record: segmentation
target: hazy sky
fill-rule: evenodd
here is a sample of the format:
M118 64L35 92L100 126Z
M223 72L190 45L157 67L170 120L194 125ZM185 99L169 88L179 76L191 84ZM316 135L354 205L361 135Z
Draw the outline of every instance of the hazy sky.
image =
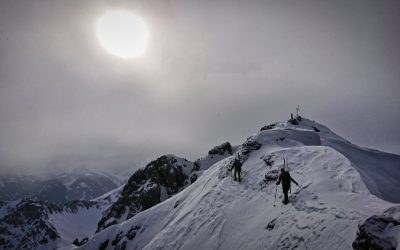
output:
M400 154L400 1L322 1L318 0L294 1L151 1L30 1L2 0L0 4L0 170L19 167L37 169L44 167L57 168L88 166L102 167L133 166L138 162L145 162L166 153L173 153L193 160L207 153L208 149L225 141L239 144L265 124L287 119L299 104L303 115L326 125L355 144ZM150 38L146 52L142 57L129 60L118 58L108 53L100 46L95 33L95 22L106 10L125 9L141 17L148 27Z

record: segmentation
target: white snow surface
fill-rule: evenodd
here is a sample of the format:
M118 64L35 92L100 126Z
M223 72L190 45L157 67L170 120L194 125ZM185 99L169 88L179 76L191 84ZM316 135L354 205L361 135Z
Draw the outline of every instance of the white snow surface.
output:
M79 249L97 249L103 241L110 240L107 249L115 249L111 244L118 234L123 236L116 244L126 244L127 249L320 249L349 249L356 236L357 226L371 215L379 214L394 205L375 196L400 197L396 187L390 195L387 189L379 188L385 183L399 186L399 156L358 147L341 138L322 125L303 119L299 126L290 125L285 122L277 124L274 129L261 131L253 135L254 140L262 144L261 149L252 152L242 167L242 183L235 182L226 168L234 156L225 157L205 171L196 182L168 200L138 214L126 221L107 228L96 235L86 244ZM284 157L288 159L291 176L303 187L302 191L292 183L292 192L289 197L290 203L286 206L281 204L282 194L281 186L276 186L274 181L264 182L264 174L281 169ZM134 238L129 240L127 236L128 231L139 227ZM270 155L274 163L268 167L262 159ZM376 167L380 160L390 163L388 167ZM394 177L390 179L380 178L381 174ZM319 127L320 133L314 131L311 126ZM274 197L277 188L276 203ZM369 160L360 159L367 156ZM372 178L374 172L378 177Z
M95 234L97 227L97 222L101 219L102 213L105 208L97 207L93 207L88 209L84 208L80 208L76 213L68 212L58 213L54 213L49 215L49 221L54 227L58 232L61 239L60 246L67 245L71 244L76 237L80 240L86 237L90 238Z
M373 149L365 148L355 145L334 133L330 129L323 125L307 119L303 119L299 126L284 123L280 123L280 128L289 127L298 127L308 129L312 126L316 127L320 130L319 134L321 139L321 144L327 146L331 147L341 153L352 162L352 166L357 169L371 193L385 200L392 202L400 203L400 155L397 155L383 152Z
M92 201L99 202L103 204L104 203L108 205L110 205L118 200L119 197L123 189L124 185L121 185L121 186L110 191L98 197L91 200Z
M102 217L102 215L107 208L113 203L117 200L122 190L123 186L121 186L99 197L92 200L98 203L98 205L87 208L83 207L79 207L77 211L70 211L69 209L65 209L61 212L56 212L49 215L49 221L56 230L60 236L60 240L57 241L57 245L60 247L64 246L68 246L68 248L75 248L71 243L76 239L81 240L86 237L89 238L93 237L96 231L98 223Z

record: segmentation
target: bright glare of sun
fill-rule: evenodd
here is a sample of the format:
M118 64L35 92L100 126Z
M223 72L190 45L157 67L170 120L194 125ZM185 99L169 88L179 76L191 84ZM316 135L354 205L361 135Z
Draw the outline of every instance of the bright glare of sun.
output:
M116 56L124 58L130 58L142 55L145 51L147 44L149 35L145 25L139 18L127 11L119 10L112 11L108 11L98 19L96 27L96 33L101 45L110 53Z

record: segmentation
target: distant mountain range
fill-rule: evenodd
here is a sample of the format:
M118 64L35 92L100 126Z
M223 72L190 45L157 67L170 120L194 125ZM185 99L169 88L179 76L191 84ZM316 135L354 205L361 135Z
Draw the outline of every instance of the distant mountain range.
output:
M35 200L51 202L61 204L69 201L78 200L90 200L102 195L107 192L120 186L129 178L130 174L122 173L117 175L108 173L96 172L85 169L76 169L69 172L58 174L54 174L44 177L40 177L32 175L16 174L9 174L0 176L0 200L5 201L11 201L26 198L30 198Z

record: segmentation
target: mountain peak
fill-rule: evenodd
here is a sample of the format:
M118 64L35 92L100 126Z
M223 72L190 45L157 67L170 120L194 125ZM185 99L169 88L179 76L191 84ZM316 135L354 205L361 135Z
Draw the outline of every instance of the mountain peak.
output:
M381 242L367 245L373 248L395 246L399 240L392 237L397 229L391 225L400 225L398 210L391 202L400 202L400 156L363 148L353 144L331 131L328 127L306 118L298 118L266 125L239 145L232 145L226 142L211 148L207 155L192 162L172 154L160 156L133 174L125 185L93 200L90 204L76 204L42 220L50 226L55 225L56 233L62 232L57 242L64 241L78 245L83 249L193 249L200 245L208 249L246 249L250 248L281 249L303 248L324 249L365 248L365 242ZM291 176L302 188L292 185L288 205L281 205L282 189L275 184L284 163ZM231 171L234 161L237 156L242 164L241 182L234 181ZM91 232L78 229L84 227L76 220L82 220L82 214L91 218L87 227ZM0 211L4 213L4 208L11 203L0 203ZM80 230L81 234L77 236L71 232ZM97 225L96 234L90 239L95 230ZM77 247L71 245L65 249ZM94 219L98 224L93 224Z
M359 224L372 215L382 213L393 205L381 199L399 201L400 178L389 177L398 175L400 158L389 154L367 150L352 144L334 133L327 127L303 117L301 120L280 122L265 126L239 146L231 146L231 153L219 154L218 146L207 156L197 160L193 165L194 171L201 173L195 181L180 192L149 209L139 212L121 224L116 223L104 229L85 245L85 248L112 247L151 249L192 249L200 245L208 249L235 249L256 248L275 249L312 248L316 249L351 248L356 236ZM283 158L287 159L290 174L302 187L301 189L293 185L289 204L285 206L281 205L282 191L275 183L283 163ZM242 182L236 182L232 179L230 171L235 154L239 154L242 162ZM218 159L209 167L203 169L201 163L208 161L217 155ZM390 188L382 184L390 183ZM386 165L380 165L381 160ZM147 166L154 167L154 163Z

